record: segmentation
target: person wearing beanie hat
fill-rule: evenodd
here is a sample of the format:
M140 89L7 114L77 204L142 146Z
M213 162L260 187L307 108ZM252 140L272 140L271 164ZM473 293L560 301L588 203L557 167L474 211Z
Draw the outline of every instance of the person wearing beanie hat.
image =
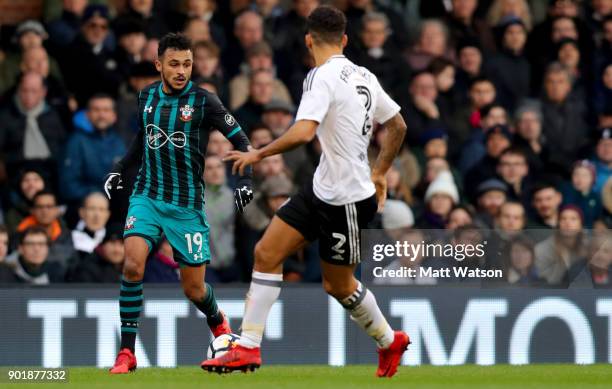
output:
M405 202L398 200L390 200L392 199L386 201L382 216L382 226L386 233L393 239L397 240L399 236L404 231L413 227L415 222L413 213L409 206Z
M477 218L481 224L486 226L493 229L495 217L497 216L502 205L506 202L508 189L506 184L502 181L496 178L491 178L478 185L476 189L477 203Z
M426 191L424 200L426 205L426 209L421 218L418 224L419 228L444 229L453 206L459 203L459 195L457 187L453 179L452 174L448 171L441 171L433 182L430 184Z
M48 38L47 32L41 23L35 20L28 20L21 23L17 28L13 37L13 43L17 44L22 50L26 50L30 48L42 46L42 42Z
M601 197L593 190L596 177L596 169L594 164L587 160L581 160L574 163L572 168L571 183L567 183L562 187L563 200L562 205L572 204L580 209L583 215L585 228L593 228L593 223L601 217L603 210Z

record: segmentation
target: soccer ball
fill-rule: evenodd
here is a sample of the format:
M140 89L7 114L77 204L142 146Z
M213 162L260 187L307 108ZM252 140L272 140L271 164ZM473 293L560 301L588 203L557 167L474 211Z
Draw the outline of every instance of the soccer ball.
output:
M221 356L228 352L233 346L236 341L240 339L240 336L235 334L223 334L213 340L210 344L207 351L207 358L210 359L216 358Z

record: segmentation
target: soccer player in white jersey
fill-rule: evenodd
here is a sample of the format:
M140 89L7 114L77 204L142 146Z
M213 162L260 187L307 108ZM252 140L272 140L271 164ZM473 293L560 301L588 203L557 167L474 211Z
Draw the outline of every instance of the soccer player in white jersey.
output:
M262 149L245 152L231 151L225 159L234 161L234 169L242 172L244 168L268 156L284 152L310 141L317 135L322 147L322 155L312 182L280 208L255 248L255 261L251 284L247 296L240 340L236 346L223 356L202 362L202 369L220 373L258 368L261 364L260 346L268 313L279 295L282 281L282 266L284 259L310 241L319 240L323 285L326 292L335 298L349 313L351 318L375 340L378 346L379 364L376 374L380 377L393 376L410 341L408 335L401 331L393 331L380 310L373 294L354 277L354 271L360 260L360 230L366 227L378 209L382 209L386 196L386 182L385 175L403 142L406 126L399 112L400 108L384 91L374 75L364 68L354 64L341 54L348 40L345 34L346 18L342 12L332 6L319 6L308 17L308 30L305 41L317 65L306 77L295 124L283 135ZM371 170L368 162L367 151L374 123L384 124L388 132L380 154Z

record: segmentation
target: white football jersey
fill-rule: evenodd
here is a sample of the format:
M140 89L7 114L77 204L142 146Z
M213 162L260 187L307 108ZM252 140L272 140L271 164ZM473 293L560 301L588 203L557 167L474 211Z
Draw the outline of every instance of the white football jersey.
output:
M360 201L372 196L375 192L375 188L371 180L367 152L373 128L373 122L384 123L400 111L399 105L394 102L381 87L376 77L365 68L356 65L342 55L335 55L322 65L311 70L304 81L303 94L295 120L312 120L318 122L317 135L322 147L322 153L319 164L314 175L313 187L314 193L320 200L332 205L343 205Z

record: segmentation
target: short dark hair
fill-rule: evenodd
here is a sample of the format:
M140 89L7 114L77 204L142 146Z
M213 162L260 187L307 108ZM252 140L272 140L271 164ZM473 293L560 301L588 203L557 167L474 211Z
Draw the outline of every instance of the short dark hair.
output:
M87 105L89 109L90 104L95 100L102 99L110 99L112 103L113 109L114 111L115 107L115 101L113 97L110 94L102 92L100 92L93 94L88 100Z
M474 87L476 84L485 82L490 83L494 88L495 86L495 85L492 80L484 76L479 76L472 79L472 80L469 87L470 89Z
M514 155L522 157L527 164L528 162L528 156L526 151L524 147L519 146L515 145L512 145L503 150L499 157L498 162L499 164L500 162L502 157L506 155Z
M192 50L192 44L190 39L185 35L181 33L168 33L160 40L158 48L158 57L162 57L166 50L171 49L180 50L178 51L187 50Z
M28 235L43 235L45 236L47 241L47 245L51 244L50 243L50 238L47 232L44 227L38 226L31 226L27 228L24 231L19 234L18 241L19 245L22 245Z
M483 118L489 115L490 112L495 108L502 108L506 113L507 111L503 105L493 102L482 107L479 111L480 117Z
M307 18L307 29L315 41L328 44L339 44L341 41L346 29L347 20L343 12L332 6L325 5L317 7Z
M1 224L0 225L0 234L7 234L8 236L8 229L5 225Z
M57 205L57 197L53 191L47 189L43 189L35 193L32 199L32 205L34 205L36 201L39 197L47 195L52 196L53 196L54 200L56 203Z

